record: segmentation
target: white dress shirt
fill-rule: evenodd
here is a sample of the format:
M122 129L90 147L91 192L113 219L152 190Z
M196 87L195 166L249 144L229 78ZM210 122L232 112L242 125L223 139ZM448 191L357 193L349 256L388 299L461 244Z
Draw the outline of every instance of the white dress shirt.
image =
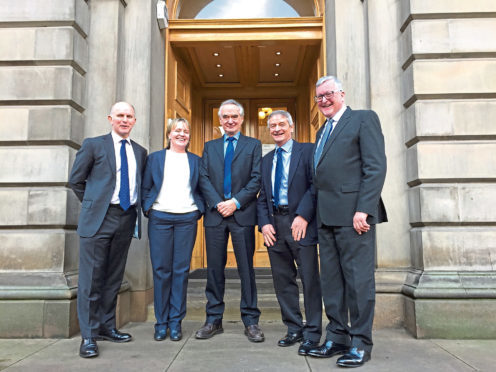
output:
M137 167L136 160L132 146L129 137L126 140L126 152L128 163L129 184L130 192L130 199L131 205L135 205L137 201L136 176L137 172L136 171ZM124 138L121 137L116 133L112 130L111 135L113 140L115 153L116 163L116 185L111 200L111 204L120 204L119 194L121 179L121 162L120 151L122 146L121 142Z

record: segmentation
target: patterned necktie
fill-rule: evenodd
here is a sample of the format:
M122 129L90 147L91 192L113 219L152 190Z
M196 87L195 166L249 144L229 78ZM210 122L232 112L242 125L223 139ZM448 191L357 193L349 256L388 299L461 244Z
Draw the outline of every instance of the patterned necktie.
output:
M223 185L224 193L224 197L227 199L231 197L231 167L234 154L234 147L233 143L235 139L234 137L227 137L228 144L225 155L224 164L224 181Z
M333 119L329 119L322 134L319 142L315 151L314 158L314 168L315 170L322 154L323 150L324 147L327 141L332 130L334 120Z
M130 206L130 199L129 180L128 163L126 151L126 140L121 140L121 145L120 154L121 162L120 177L121 175L120 183L119 198L121 207L125 212Z
M283 174L283 160L282 156L283 150L280 146L276 151L277 156L275 173L274 182L274 189L273 196L274 204L277 208L278 207L280 202L280 192Z

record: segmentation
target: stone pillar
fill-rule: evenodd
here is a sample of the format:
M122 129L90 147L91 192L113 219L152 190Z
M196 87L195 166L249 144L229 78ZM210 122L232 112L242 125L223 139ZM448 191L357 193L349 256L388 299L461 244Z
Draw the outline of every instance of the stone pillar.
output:
M496 311L496 163L493 158L496 151L494 119L496 115L496 62L494 58L496 47L496 2L489 0L470 1L456 0L402 0L401 28L402 34L402 101L405 107L405 142L407 146L407 180L409 189L411 236L412 269L404 286L407 329L419 338L493 338L496 333L494 318Z
M2 1L0 5L0 167L0 253L0 337L68 337L77 331L76 302L78 243L75 231L79 207L77 199L66 186L74 155L82 140L84 131L85 89L88 60L87 36L89 31L89 14L87 2L80 0L52 0L49 6L37 0Z

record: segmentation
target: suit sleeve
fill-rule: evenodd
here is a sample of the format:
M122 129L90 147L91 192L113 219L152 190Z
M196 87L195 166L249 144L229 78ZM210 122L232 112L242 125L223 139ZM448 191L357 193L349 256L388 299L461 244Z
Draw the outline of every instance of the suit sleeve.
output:
M314 146L312 144L308 144L305 149L305 161L304 165L306 169L306 173L308 184L309 185L306 191L300 201L296 210L296 214L304 218L308 223L314 219L316 212L316 195L315 190L313 184L313 150Z
M216 205L224 200L218 193L215 189L210 179L209 172L209 148L210 146L208 142L205 146L202 157L200 162L199 177L200 190L206 202L206 207L210 209L215 209Z
M147 201L150 197L150 193L153 187L153 181L152 172L154 159L153 155L148 156L144 170L141 188L141 192L142 202L141 202L144 213L148 212ZM147 214L144 215L147 216Z
M269 218L269 211L267 205L267 194L265 191L263 179L264 179L264 175L263 172L261 176L262 178L262 183L261 181L262 186L257 201L257 210L258 228L261 232L261 228L265 225L270 224L271 222ZM262 165L263 163L266 160L262 160Z
M91 141L89 139L85 139L81 147L77 153L70 175L69 180L69 186L73 191L81 202L83 199L86 187L86 181L88 176L91 171L94 162L93 149L91 145Z
M381 129L380 120L375 112L370 111L362 123L360 129L360 149L362 165L362 176L357 204L356 211L364 212L372 216L376 210L379 203L380 196L385 179L387 166L385 151L384 138Z
M241 210L247 204L251 202L256 199L257 195L260 190L261 178L261 153L262 155L261 146L261 142L257 140L253 149L253 154L252 158L250 178L246 185L238 192L233 196L241 205Z

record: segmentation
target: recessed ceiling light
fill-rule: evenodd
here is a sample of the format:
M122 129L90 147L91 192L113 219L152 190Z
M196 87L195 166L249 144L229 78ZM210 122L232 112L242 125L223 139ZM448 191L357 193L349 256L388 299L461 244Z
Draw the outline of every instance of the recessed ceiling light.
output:
M213 54L214 57L218 57L220 54L221 53L215 52Z
M217 68L221 68L223 66L220 64L216 64L216 66Z
M279 63L275 63L276 68L277 67L280 67L281 64Z
M217 76L222 78L224 75L222 74L220 74Z
M279 76L279 73L274 73L274 76L277 77Z
M280 51L276 51L275 54L279 56L280 55L283 53Z

